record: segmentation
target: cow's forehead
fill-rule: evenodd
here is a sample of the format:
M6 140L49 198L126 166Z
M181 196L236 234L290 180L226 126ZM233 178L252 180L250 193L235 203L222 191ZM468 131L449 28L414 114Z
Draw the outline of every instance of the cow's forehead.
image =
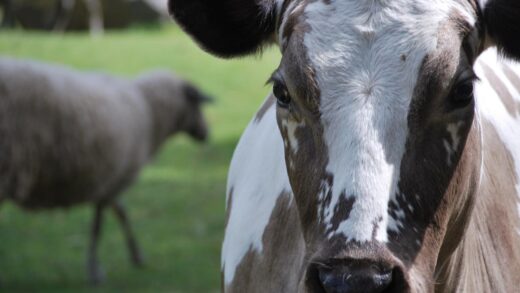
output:
M283 51L293 33L300 35L299 40L305 42L306 49L315 55L320 64L325 66L353 58L362 63L363 59L357 58L361 55L367 56L369 52L383 58L390 57L385 51L405 57L407 52L413 54L416 50L429 51L435 48L438 30L442 23L455 15L473 25L475 18L471 1L451 0L345 0L339 1L323 0L280 0L281 13L278 39ZM388 48L402 49L398 51L392 51Z
M302 38L308 61L314 72L317 86L321 92L320 101L323 107L338 108L338 103L347 103L353 107L357 106L351 102L362 104L368 99L379 99L378 103L388 103L393 107L401 105L408 106L419 75L421 67L427 55L433 55L438 48L439 37L444 38L449 31L443 28L453 15L461 16L464 10L454 1L395 0L391 1L377 0L346 0L342 1L316 1L306 5L303 20L307 26Z
M293 55L300 56L298 62L294 62L294 58L287 58L289 64L282 64L288 71L306 73L305 81L313 81L302 85L313 85L321 91L331 90L334 94L322 93L320 97L322 104L327 105L327 100L338 103L337 94L357 99L364 96L377 95L381 90L397 96L410 98L411 94L403 93L414 88L422 64L426 55L434 53L438 47L439 34L449 26L456 27L461 20L473 27L476 19L469 1L445 0L344 0L340 1L320 0L297 0L285 1L279 29L279 41L284 55Z

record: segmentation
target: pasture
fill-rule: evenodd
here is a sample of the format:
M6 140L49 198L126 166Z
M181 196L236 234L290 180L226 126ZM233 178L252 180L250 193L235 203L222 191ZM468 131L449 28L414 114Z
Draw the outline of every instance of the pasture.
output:
M157 157L142 173L138 182L123 194L136 234L145 255L146 267L141 270L133 268L129 262L121 231L113 215L108 212L100 245L100 260L107 274L107 279L101 287L93 289L86 285L84 264L90 222L93 210L90 205L63 211L59 210L34 213L23 212L9 202L3 203L0 209L0 292L215 292L220 290L220 247L223 238L226 176L231 155L242 131L270 89L263 84L278 64L279 54L274 50L266 51L262 57L252 57L236 60L219 60L202 51L178 28L136 29L120 32L109 32L101 38L92 39L86 34L57 35L16 31L0 33L0 55L34 59L68 65L81 70L103 71L130 77L153 68L167 68L192 81L217 99L216 103L207 107L206 112L211 129L211 139L207 145L199 145L182 136L175 137L165 145Z

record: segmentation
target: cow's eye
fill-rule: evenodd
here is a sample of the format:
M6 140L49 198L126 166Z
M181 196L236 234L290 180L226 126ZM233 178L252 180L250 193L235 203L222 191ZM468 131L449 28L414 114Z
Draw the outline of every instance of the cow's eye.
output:
M471 76L461 80L455 84L452 90L451 99L455 107L460 108L464 107L468 105L473 101L474 95L474 83L476 79L475 75L471 75Z
M283 108L287 108L290 104L291 102L291 98L285 85L280 81L274 81L273 86L273 93L277 100L278 105Z

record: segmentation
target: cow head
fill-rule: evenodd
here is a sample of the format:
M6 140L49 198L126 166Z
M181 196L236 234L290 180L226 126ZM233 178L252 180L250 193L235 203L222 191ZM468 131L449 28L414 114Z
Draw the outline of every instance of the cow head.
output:
M478 124L474 122L473 82L477 79L471 66L486 46L496 45L508 56L520 58L520 4L514 0L224 0L170 0L170 10L180 24L203 48L219 56L228 57L255 52L264 45L276 42L283 55L280 65L270 78L277 101L277 121L284 142L287 171L298 208L301 228L306 244L306 265L300 287L302 292L420 292L433 290L435 274L460 241L473 203L472 197L480 175L480 142Z

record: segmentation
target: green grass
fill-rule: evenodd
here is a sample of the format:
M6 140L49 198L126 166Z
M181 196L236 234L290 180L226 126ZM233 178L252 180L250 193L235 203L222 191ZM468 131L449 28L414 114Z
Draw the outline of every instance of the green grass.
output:
M191 80L217 98L217 102L205 110L212 129L212 139L207 145L198 145L181 135L169 141L155 159L142 173L138 181L124 195L134 228L148 262L144 269L134 269L129 263L121 231L112 214L107 213L100 249L100 258L108 278L101 287L94 289L85 284L85 255L92 210L88 205L64 211L60 210L36 213L26 213L9 203L4 203L0 210L0 292L215 292L220 290L220 248L224 231L225 183L230 158L241 133L269 90L263 83L277 66L279 55L274 49L266 52L262 56L235 60L221 60L204 53L176 28L156 30L134 30L122 32L109 32L103 38L93 39L84 34L54 35L16 31L10 32L0 31L0 55L34 59L65 64L83 70L98 70L126 76L134 76L144 71L159 67L174 70L180 75Z

